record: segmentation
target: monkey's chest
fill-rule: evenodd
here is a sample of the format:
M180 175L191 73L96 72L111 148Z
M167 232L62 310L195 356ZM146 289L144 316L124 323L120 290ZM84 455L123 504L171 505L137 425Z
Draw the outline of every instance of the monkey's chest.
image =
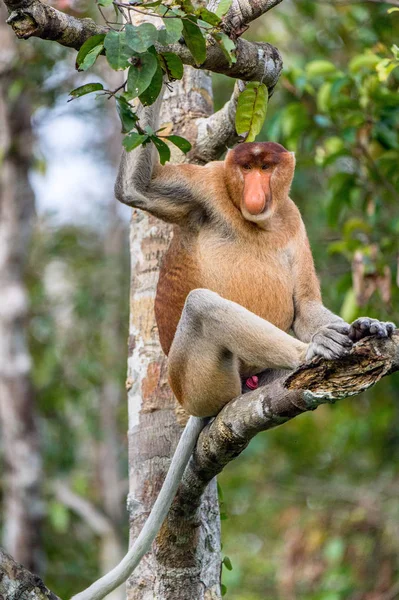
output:
M201 276L201 286L216 292L225 298L236 302L261 317L269 321L285 331L289 330L292 324L294 314L293 293L293 279L288 254L283 251L277 251L246 248L244 244L221 243L209 244L199 246L198 259Z

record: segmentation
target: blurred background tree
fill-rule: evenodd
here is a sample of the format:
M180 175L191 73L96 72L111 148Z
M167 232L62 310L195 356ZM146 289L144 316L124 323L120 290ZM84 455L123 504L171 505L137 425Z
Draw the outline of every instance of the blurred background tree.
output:
M119 213L113 199L112 182L119 149L110 142L118 125L105 105L100 112L92 99L66 104L66 92L75 85L65 74L72 71L61 49L50 43L30 40L31 61L7 88L9 101L23 94L31 99L36 142L31 178L37 199L38 212L25 280L30 297L29 340L46 478L41 488L44 507L42 546L46 583L63 598L87 586L126 545L123 500L126 490L126 415L124 391L128 296L127 213ZM399 12L380 2L366 2L287 0L251 26L251 37L276 43L285 60L285 70L276 89L260 139L278 141L297 154L297 168L292 195L304 215L323 288L326 305L350 321L363 313L398 322L399 142L398 48ZM227 599L238 600L393 600L399 597L399 470L399 408L398 375L382 380L377 389L336 407L324 406L279 429L257 436L240 458L230 464L220 477L223 509L224 581ZM214 75L217 109L229 98L234 81ZM90 11L84 2L58 4L58 8L84 16ZM75 137L72 153L65 145L73 117ZM44 108L34 93L37 86L46 91ZM81 148L76 148L76 127L81 133ZM104 485L104 472L113 477L111 485ZM20 53L27 50L23 42L14 41Z

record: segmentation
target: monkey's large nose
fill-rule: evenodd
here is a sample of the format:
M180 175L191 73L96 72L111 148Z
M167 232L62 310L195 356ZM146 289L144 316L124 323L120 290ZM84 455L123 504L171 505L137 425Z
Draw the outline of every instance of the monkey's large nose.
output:
M269 179L270 179L268 175L262 175L260 172L254 171L245 176L243 195L243 203L247 211L252 215L257 215L263 212L270 195Z

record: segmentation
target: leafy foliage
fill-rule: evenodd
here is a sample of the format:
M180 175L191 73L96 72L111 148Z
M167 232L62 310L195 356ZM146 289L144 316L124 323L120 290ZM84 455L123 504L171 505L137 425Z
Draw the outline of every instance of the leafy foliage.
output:
M121 120L123 133L131 134L124 145L126 149L132 150L142 143L154 142L159 152L162 164L170 158L170 150L162 139L155 134L148 137L144 136L134 108L127 106L130 100L138 97L143 105L147 106L153 104L161 92L163 80L172 81L183 78L183 63L177 54L164 48L183 39L191 53L196 64L200 66L206 59L207 36L212 37L222 50L229 64L235 63L235 43L222 31L223 17L230 8L231 0L221 0L215 13L202 6L197 7L187 0L170 5L157 0L153 2L134 2L134 9L155 11L163 20L164 25L160 30L150 23L143 23L137 26L127 23L118 28L112 27L106 35L94 36L85 42L78 54L77 65L79 69L84 71L93 66L100 55L105 53L108 64L115 71L129 69L122 93L105 89L101 83L89 84L75 89L70 93L73 99L95 91L116 99L118 113ZM110 7L114 2L110 0L101 0L97 3L103 7ZM117 15L120 8L116 2L114 5ZM180 141L177 147L184 147ZM130 10L128 5L123 9Z

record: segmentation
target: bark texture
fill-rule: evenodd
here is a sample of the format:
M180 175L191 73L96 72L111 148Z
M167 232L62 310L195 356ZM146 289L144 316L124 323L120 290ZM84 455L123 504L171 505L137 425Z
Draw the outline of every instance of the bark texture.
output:
M30 121L31 111L28 100L21 94L13 103L8 98L11 70L21 58L17 54L14 37L4 23L5 11L1 5L0 10L0 291L0 424L2 432L2 451L4 464L3 533L3 545L19 562L40 573L40 527L43 509L40 496L42 469L35 410L35 400L30 377L31 363L25 333L28 308L27 295L23 279L24 273L24 261L29 244L34 210L34 197L28 178L31 155L32 134Z
M60 600L56 595L49 590L38 576L31 573L21 565L15 562L12 557L0 549L0 600Z

